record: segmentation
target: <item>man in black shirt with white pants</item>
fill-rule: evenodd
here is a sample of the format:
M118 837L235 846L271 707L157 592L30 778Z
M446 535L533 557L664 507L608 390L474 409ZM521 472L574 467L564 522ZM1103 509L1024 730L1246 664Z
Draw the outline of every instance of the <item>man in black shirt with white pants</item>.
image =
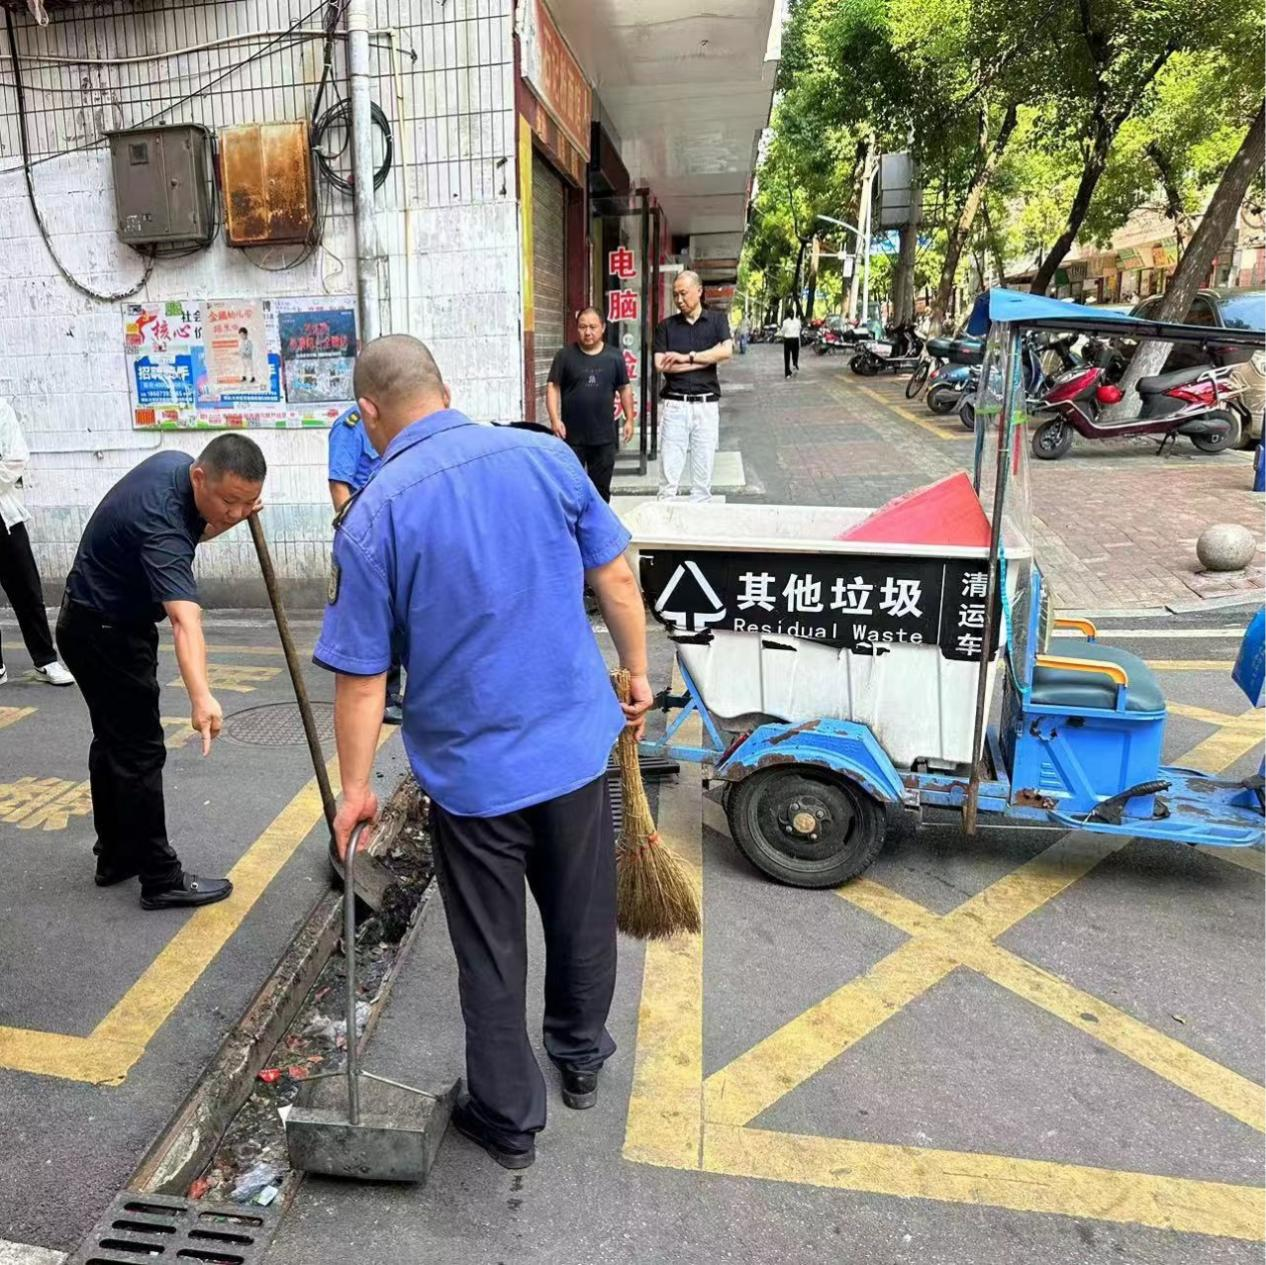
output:
M557 351L548 376L547 405L552 431L571 447L605 502L610 500L610 485L621 436L615 420L614 403L618 393L623 412L623 442L630 441L633 425L633 401L625 361L618 349L604 344L605 322L596 308L583 308L577 319L578 342Z
M734 347L726 314L702 308L703 289L699 276L691 271L682 271L673 284L673 298L679 312L659 323L653 342L655 368L665 376L661 391L660 456L660 499L673 499L689 468L690 501L705 502L711 499L711 483L719 433L719 383L716 366L731 357Z

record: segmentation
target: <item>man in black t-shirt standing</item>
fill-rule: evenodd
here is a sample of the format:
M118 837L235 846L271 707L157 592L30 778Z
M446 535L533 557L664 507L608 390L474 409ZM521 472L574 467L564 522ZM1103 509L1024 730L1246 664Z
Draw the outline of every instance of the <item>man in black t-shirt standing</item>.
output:
M657 325L653 345L655 368L664 376L661 390L660 463L660 499L675 499L684 476L689 475L691 501L704 502L711 500L711 485L719 432L719 382L716 365L732 357L733 343L727 316L723 312L702 308L703 289L701 279L693 271L682 271L673 283L673 298L679 312Z
M204 757L221 728L222 710L210 690L198 590L192 568L196 546L230 529L257 509L267 465L258 445L244 435L229 433L213 439L196 460L175 450L160 451L138 464L107 492L84 531L68 580L56 631L58 648L74 673L90 714L93 736L88 758L96 844L96 885L107 886L139 876L143 909L201 906L228 897L233 889L229 879L201 878L184 870L167 837L162 776L166 753L159 703L157 622L170 618L177 663L189 696L192 728L201 734Z
M581 311L577 320L578 342L557 351L548 376L547 405L552 431L571 447L605 502L610 500L610 485L620 438L614 408L617 393L623 410L623 440L626 444L632 436L633 400L625 362L618 349L604 344L605 322L596 308L588 307Z

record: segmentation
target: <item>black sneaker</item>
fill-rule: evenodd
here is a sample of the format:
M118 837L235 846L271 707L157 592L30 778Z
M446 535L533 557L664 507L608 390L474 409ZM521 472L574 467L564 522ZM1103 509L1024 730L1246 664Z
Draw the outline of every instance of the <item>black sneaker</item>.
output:
M185 872L177 885L169 888L147 893L143 889L140 902L143 909L152 910L201 906L217 902L227 898L234 889L229 879L207 879Z
M398 701L389 701L385 707L383 717L383 723L387 725L402 725L404 716L402 703Z
M562 1096L565 1105L572 1109L581 1110L590 1108L595 1105L597 1097L598 1071L581 1071L562 1067Z
M531 1166L535 1159L534 1142L529 1142L526 1149L509 1149L488 1132L482 1123L471 1114L468 1096L460 1100L454 1107L450 1118L452 1124L459 1133L484 1149L491 1158L504 1168L511 1170L520 1170Z

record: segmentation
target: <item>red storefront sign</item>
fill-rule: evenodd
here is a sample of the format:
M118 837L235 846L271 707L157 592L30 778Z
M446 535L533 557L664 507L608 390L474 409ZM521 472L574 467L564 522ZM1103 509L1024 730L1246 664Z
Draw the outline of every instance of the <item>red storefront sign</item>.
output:
M570 51L541 0L527 0L519 6L519 25L522 76L538 100L566 138L587 161L590 155L590 125L592 114L592 93L583 72Z

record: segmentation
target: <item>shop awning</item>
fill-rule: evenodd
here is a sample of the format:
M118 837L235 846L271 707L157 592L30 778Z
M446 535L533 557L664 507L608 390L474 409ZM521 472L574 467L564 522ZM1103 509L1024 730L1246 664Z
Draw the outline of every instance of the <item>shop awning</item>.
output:
M758 137L769 119L784 0L728 0L724 6L684 8L677 0L547 0L548 8L591 83L618 137L620 155L635 186L647 185L661 202L674 234L732 233L743 230Z

